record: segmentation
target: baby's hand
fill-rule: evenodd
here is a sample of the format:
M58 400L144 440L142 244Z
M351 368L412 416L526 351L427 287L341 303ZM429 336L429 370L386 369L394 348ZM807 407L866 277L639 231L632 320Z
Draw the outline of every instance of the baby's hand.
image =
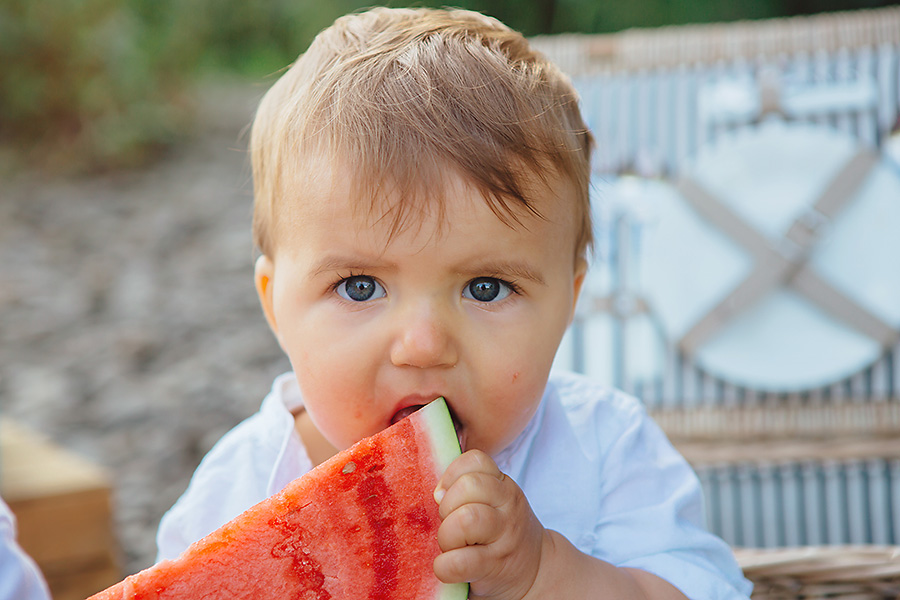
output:
M470 598L488 598L498 600L520 600L525 597L537 578L543 546L548 542L548 534L536 517L518 485L500 471L495 462L486 454L476 449L465 453L452 463L440 481L435 493L442 522L438 532L438 540L442 553L434 561L434 573L444 583L470 582Z

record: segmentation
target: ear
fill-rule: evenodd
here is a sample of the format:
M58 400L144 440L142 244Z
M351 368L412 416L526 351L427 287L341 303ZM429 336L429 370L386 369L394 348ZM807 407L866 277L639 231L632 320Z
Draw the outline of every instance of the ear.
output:
M254 274L255 286L262 309L266 319L272 331L277 337L278 333L277 323L275 318L274 309L273 293L274 289L274 263L267 255L260 255L256 261Z
M573 283L573 303L569 318L569 325L573 321L576 307L588 268L588 263L583 257L579 257L576 261Z

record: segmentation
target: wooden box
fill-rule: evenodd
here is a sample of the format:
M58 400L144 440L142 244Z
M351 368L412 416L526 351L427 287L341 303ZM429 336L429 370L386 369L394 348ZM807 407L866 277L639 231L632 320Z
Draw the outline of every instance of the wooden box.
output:
M0 420L0 493L16 517L19 544L36 562L44 574L54 600L81 600L121 580L121 572L117 565L117 550L112 525L110 478L103 469L76 455L61 448L35 432L7 419Z

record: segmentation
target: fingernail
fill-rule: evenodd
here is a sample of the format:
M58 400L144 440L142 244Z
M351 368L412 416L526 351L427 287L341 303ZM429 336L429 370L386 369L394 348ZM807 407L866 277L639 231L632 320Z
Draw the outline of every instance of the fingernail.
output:
M434 490L434 499L439 505L445 495L446 491L441 487L440 486Z

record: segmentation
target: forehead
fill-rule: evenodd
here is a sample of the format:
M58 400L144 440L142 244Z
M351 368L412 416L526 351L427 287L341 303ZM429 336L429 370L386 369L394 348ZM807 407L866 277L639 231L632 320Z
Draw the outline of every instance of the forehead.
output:
M541 232L545 235L551 233L567 242L574 237L577 226L576 191L571 183L560 177L553 176L543 180L536 176L522 175L523 189L527 190L530 207L515 199L500 200L490 197L451 167L424 169L417 176L401 180L390 176L371 176L347 165L346 161L314 160L306 162L286 178L274 229L277 237L296 234L317 224L344 221L347 227L379 236L385 244L399 236L421 236L423 240L435 241L452 229L504 229L522 234Z

